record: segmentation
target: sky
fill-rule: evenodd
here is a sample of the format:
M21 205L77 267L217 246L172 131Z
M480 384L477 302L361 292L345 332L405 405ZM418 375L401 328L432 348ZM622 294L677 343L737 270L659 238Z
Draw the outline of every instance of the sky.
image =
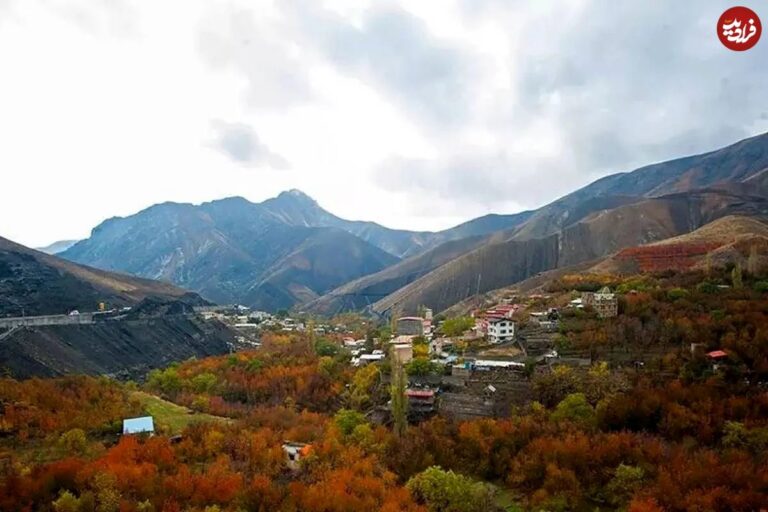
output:
M347 219L375 221L396 229L439 230L487 213L510 213L541 206L602 176L677 157L714 149L768 130L768 34L751 51L731 52L716 37L716 20L732 3L715 0L648 2L605 0L401 0L0 0L0 236L31 246L84 237L105 218L129 215L156 203L169 201L198 203L235 195L258 202L296 187L330 211ZM768 3L738 2L755 10L768 24Z

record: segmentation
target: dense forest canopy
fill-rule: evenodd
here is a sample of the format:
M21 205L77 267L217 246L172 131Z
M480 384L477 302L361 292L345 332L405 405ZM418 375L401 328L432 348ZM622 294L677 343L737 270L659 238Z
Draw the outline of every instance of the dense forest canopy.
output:
M612 276L569 276L549 284L550 301L574 290L610 284L621 291L618 318L601 319L588 309L564 312L557 337L560 350L592 355L593 363L588 369L563 366L530 375L534 401L509 412L508 417L460 421L437 417L405 427L403 433L371 420L370 412L390 399L391 366L351 367L348 353L332 339L293 333L265 333L261 349L184 362L149 374L144 384L120 383L105 378L73 377L19 381L0 379L0 509L12 511L340 511L623 510L634 511L759 511L768 501L768 294L760 277L729 271L670 273L620 279ZM179 427L157 415L157 436L119 436L122 419L147 413L146 397L185 409L192 420ZM307 447L298 465L289 463L282 446L287 441ZM705 353L717 349L727 353L727 360L715 366ZM633 364L635 356L645 355L644 364ZM447 323L449 331L466 319Z

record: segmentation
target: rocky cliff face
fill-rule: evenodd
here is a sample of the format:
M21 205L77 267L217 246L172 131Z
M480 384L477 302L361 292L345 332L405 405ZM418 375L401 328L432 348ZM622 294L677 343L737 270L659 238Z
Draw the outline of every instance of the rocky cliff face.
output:
M382 313L394 309L399 312L413 312L421 305L426 305L437 311L441 311L458 302L472 295L485 292L499 287L499 283L514 283L539 272L557 267L559 259L559 239L557 234L546 238L522 241L511 241L490 243L442 266L378 302L373 306L374 310Z
M123 379L141 379L149 370L194 357L202 357L227 353L234 340L234 333L222 323L204 321L193 316L178 315L120 321L105 321L87 325L69 325L23 328L18 329L0 341L0 372L16 378L26 378L35 376L48 377L69 374L105 375Z

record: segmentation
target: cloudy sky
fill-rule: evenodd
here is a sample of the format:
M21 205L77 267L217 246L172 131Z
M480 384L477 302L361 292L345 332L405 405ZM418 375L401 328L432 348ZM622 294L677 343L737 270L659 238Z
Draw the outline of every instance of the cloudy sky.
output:
M510 213L546 203L601 176L661 160L716 148L768 129L768 35L752 50L738 54L722 47L714 30L719 15L733 3L714 0L651 2L604 0L519 1L509 0L273 0L0 0L0 235L35 247L59 239L84 237L104 218L133 213L158 201L201 202L238 194L257 202L289 188L300 188L337 215L408 229L440 229L488 212ZM752 1L738 3L752 7L768 24L768 3Z

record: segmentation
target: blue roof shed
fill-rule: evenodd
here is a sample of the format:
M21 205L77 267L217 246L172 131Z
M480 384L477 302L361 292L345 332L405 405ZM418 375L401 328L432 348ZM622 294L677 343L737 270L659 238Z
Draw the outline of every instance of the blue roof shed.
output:
M131 434L154 433L154 424L153 419L150 415L146 417L142 417L126 419L123 420L123 434Z

